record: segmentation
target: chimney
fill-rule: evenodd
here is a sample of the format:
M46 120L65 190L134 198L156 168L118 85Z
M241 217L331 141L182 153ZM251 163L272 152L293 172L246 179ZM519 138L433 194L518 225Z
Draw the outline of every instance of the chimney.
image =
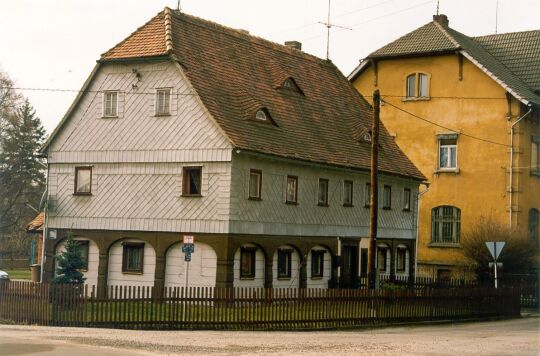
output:
M443 14L439 14L441 15L433 15L433 21L438 23L444 26L448 27L449 25L449 21L447 16Z
M301 50L302 48L302 44L300 42L296 41L287 41L283 44L287 47L292 48L297 50Z

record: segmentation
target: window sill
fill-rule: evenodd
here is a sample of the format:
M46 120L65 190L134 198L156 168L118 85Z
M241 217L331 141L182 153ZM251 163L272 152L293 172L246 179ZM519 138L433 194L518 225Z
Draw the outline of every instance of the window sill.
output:
M372 206L369 205L364 205L364 208L368 209Z
M428 101L431 100L431 97L403 97L402 100L404 102L424 101Z
M289 280L292 278L289 276L278 276L277 279L280 280Z
M104 115L100 118L105 119L115 119L120 117L118 115L114 116L106 116Z
M404 212L411 212L411 209L407 209L405 208L401 210Z
M353 204L345 204L341 205L344 207L348 207L349 208L354 207Z
M292 205L298 205L298 202L288 201L286 201L285 204Z
M311 280L322 280L323 278L323 276L313 276L312 275Z
M170 117L171 115L171 113L164 113L160 114L155 114L154 117Z
M240 280L254 280L255 278L255 276L240 276Z
M258 197L248 197L248 200L257 201L262 201L262 198Z
M462 248L461 244L457 243L453 243L449 242L446 243L442 242L431 242L426 246L430 247L441 248Z
M382 207L383 210L392 210L391 207Z
M141 270L140 272L138 271L122 271L123 274L134 275L142 275L144 274Z
M73 196L91 196L94 195L90 192L86 193L80 192L77 192L73 193Z
M435 174L444 174L451 173L456 174L456 175L460 173L460 169L458 168L440 168L434 171Z
M202 197L202 195L200 194L182 194L181 197L193 198Z
M318 206L323 207L329 207L329 204L325 203L318 203Z

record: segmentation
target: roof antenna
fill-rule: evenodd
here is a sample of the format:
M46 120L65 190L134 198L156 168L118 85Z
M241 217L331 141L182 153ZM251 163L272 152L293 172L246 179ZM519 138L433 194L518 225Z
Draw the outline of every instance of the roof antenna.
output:
M495 22L495 34L497 34L498 30L498 6L499 2L498 0L496 1L496 5Z
M326 59L329 60L330 39L330 29L333 27L341 28L343 29L352 30L352 28L350 28L333 24L330 21L331 1L332 0L328 0L328 11L327 22L321 22L319 21L318 23L326 26L327 28L327 46Z
M177 9L180 13L181 11L181 0L178 0L177 3Z
M438 17L439 13L439 2L441 1L437 0L436 14Z

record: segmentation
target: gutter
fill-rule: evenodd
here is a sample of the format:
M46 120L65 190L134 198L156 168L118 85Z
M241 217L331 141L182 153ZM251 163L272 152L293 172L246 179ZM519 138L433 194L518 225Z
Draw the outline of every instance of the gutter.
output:
M513 218L512 213L513 215L513 178L514 156L514 127L532 112L532 107L529 103L529 110L523 115L516 120L511 126L511 135L510 156L510 160L509 183L509 229L512 229Z
M415 261L414 274L415 284L417 280L417 276L418 256L419 232L419 221L420 201L420 197L425 194L429 192L429 183L423 183L426 185L426 189L423 191L418 193L416 199L416 203L417 207L416 212L416 217L415 240L416 238L415 246L416 244L415 251Z

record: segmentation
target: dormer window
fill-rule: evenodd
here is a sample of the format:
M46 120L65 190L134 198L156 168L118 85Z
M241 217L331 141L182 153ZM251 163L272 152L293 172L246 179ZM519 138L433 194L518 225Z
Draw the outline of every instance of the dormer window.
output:
M291 77L289 77L283 82L279 88L295 92L301 94L303 94L302 90L300 89L295 80Z
M268 121L268 116L264 109L261 109L257 110L255 117L256 120L263 121Z
M429 76L424 73L412 73L406 77L406 91L405 95L406 99L413 99L422 98L424 99L429 98Z
M365 132L362 137L362 140L365 142L369 142L367 143L371 142L372 138L371 137L371 132Z

